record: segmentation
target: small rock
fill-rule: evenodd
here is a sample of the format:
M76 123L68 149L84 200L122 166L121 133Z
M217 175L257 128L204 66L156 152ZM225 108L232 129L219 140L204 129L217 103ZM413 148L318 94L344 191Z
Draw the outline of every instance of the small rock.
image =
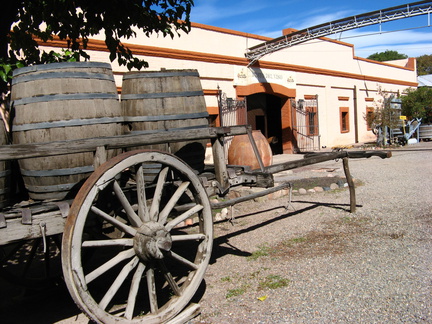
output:
M333 182L330 186L330 189L334 190L335 189L339 188L338 184L334 183Z
M311 193L315 193L315 190L313 189L308 189L307 192Z
M269 199L277 199L281 197L282 197L283 193L282 190L278 190L280 191L277 191L268 195Z
M289 191L290 193L289 189L284 189L280 192L282 192L282 196L286 196L289 195Z
M321 187L318 186L313 188L315 191L316 192L322 192L325 190Z
M222 220L221 213L216 213L214 217L214 220L217 221L221 221Z
M303 195L307 193L306 189L302 188L301 187L298 191L300 195L301 193Z
M224 219L226 219L228 214L228 210L227 208L223 208L220 213L221 214L221 218Z
M227 195L228 198L231 199L232 199L236 198L241 197L241 193L236 190L231 190Z

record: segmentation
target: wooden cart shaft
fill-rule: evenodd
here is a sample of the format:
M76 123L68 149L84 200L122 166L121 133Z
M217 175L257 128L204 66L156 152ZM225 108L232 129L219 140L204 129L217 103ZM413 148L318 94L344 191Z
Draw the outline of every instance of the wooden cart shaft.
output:
M94 152L94 170L106 161L106 150L127 148L135 146L179 142L177 141L211 139L213 149L215 185L208 186L217 189L215 193L222 195L226 194L233 185L244 185L268 188L257 195L262 196L277 190L273 186L273 174L292 169L336 159L343 159L345 173L350 189L351 212L355 211L355 198L354 185L350 179L348 163L348 158L367 158L373 156L384 158L390 157L392 153L379 151L363 151L351 152L343 151L307 154L302 159L264 167L260 162L260 169L252 170L242 169L243 177L248 179L247 183L241 183L242 175L234 183L231 178L226 163L224 147L224 137L247 134L251 134L251 127L247 125L240 126L200 128L184 130L172 130L149 134L120 135L113 137L103 137L43 143L6 145L0 146L0 160L15 160L77 153L88 152ZM30 214L30 221L19 216L16 209L9 213L0 211L0 230L8 235L0 235L0 245L24 239L29 239L46 235L52 235L62 233L67 215L64 208L60 209L52 208L53 202L41 202L37 207L39 211L33 215ZM224 205L237 204L237 200L225 201ZM260 161L259 154L255 148L255 153ZM238 201L248 200L247 196ZM281 187L289 187L288 182ZM250 199L256 197L251 195ZM217 205L212 208L221 207Z

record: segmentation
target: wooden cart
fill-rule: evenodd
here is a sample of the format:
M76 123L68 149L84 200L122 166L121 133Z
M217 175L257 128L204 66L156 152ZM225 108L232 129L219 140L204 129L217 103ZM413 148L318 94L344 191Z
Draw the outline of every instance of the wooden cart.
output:
M202 282L212 252L213 232L212 208L219 208L290 187L287 183L274 187L273 174L285 170L342 157L349 181L348 157L391 156L385 152L338 152L312 155L300 160L251 170L243 166L226 166L224 152L224 137L252 133L248 125L221 128L202 128L190 130L168 131L155 134L118 136L46 143L5 145L0 147L0 158L7 161L82 152L94 152L95 170L71 200L31 202L27 201L5 207L0 214L0 246L3 252L2 271L19 280L39 283L50 276L50 266L61 257L63 276L72 297L80 309L96 323L147 323L184 322L199 311L199 304L190 303ZM127 147L180 141L208 139L212 142L214 166L208 166L200 175L176 156L160 151L139 150L127 151ZM259 193L214 204L208 198L213 195L224 195L234 186L254 186L267 188ZM106 162L106 152L112 148L126 151ZM44 266L41 273L33 274L31 269L40 260ZM350 180L351 206L355 208L354 186Z

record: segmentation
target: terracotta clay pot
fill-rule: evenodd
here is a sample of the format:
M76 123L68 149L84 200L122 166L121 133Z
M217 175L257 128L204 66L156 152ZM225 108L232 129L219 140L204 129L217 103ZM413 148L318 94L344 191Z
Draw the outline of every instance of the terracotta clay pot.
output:
M254 153L252 145L247 134L239 135L234 137L229 148L228 153L228 163L232 165L242 165L249 166L253 169L260 169L259 163ZM273 155L269 144L267 140L263 134L258 130L252 131L252 135L256 144L262 160L265 167L272 164Z

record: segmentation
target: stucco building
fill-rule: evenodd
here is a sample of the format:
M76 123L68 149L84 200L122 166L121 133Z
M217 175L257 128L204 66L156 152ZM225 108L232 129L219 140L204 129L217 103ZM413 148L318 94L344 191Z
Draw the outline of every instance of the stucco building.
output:
M328 147L372 141L376 138L368 127L364 118L367 113L380 105L383 93L396 95L409 87L417 87L415 58L387 63L377 62L357 57L353 45L327 38L316 39L266 55L249 68L249 62L245 57L246 49L270 39L265 37L199 24L193 23L191 32L174 39L158 36L146 37L140 33L136 38L125 41L134 54L148 61L150 70L171 69L195 69L199 72L211 123L218 126L246 122L262 132L268 138L272 138L272 148L274 154L313 150L317 150L324 146ZM109 61L102 37L89 40L88 47L92 61ZM112 63L118 89L121 93L122 77L127 69ZM65 46L59 40L44 45L58 47ZM290 29L282 32L289 33Z

